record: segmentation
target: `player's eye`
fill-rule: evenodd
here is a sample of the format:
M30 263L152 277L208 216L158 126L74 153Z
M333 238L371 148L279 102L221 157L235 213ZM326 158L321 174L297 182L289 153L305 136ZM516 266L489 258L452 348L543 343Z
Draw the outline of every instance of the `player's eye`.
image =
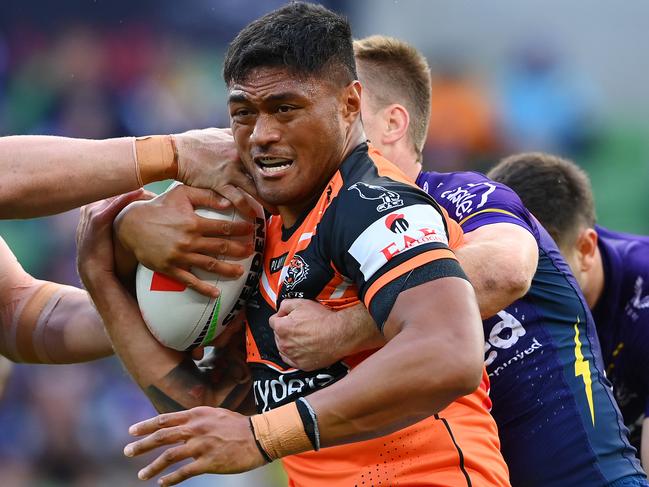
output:
M287 113L294 110L296 108L290 105L280 105L277 109L278 112L281 113Z
M239 108L241 109L234 110L232 114L233 117L243 117L247 116L251 114L251 111L245 108Z

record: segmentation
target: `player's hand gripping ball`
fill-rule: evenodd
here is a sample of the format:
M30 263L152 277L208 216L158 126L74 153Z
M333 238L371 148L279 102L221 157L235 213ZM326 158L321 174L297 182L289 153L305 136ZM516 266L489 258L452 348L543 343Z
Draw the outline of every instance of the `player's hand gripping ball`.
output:
M262 205L251 199L256 211L254 239L254 252L248 257L235 261L245 269L240 278L228 278L196 268L190 269L198 278L220 289L220 295L216 298L205 296L162 274L155 272L139 264L136 276L136 288L137 298L143 318L152 334L165 346L181 351L187 351L208 344L223 331L239 312L256 288L263 264L262 256L265 233L265 220ZM196 213L202 217L233 221L250 220L232 207L226 210L197 209ZM251 238L249 237L230 237L232 238Z

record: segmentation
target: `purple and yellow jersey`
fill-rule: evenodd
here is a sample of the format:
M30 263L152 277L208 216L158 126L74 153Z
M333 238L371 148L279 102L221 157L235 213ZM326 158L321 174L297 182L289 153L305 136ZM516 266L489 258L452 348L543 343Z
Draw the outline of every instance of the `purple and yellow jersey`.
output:
M645 416L649 416L649 237L620 233L596 226L599 237L598 244L602 259L605 280L602 295L592 311L597 328L607 375L613 385L614 393L626 424L630 431L631 443L639 447L642 422Z
M513 190L478 173L463 172L459 173L421 173L416 183L430 194L467 233L485 225L497 223L511 223L527 229L538 242L539 255L538 266L528 294L484 322L486 367L491 383L492 413L498 425L502 451L510 469L512 485L530 487L603 486L625 477L644 476L634 450L627 441L627 432L604 373L601 353L592 316L574 278L551 237L528 211Z

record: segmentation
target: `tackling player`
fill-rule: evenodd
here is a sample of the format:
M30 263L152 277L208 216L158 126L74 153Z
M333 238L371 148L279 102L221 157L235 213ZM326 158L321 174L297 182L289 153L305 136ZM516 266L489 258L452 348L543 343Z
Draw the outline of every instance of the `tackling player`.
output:
M528 153L507 157L490 171L490 176L512 187L554 238L581 287L594 316L608 379L612 382L617 401L631 434L631 440L640 452L643 466L649 466L649 429L646 418L649 413L649 237L615 232L595 224L595 209L591 185L586 173L571 161L544 153Z
M161 445L174 445L141 472L141 478L150 478L171 464L193 456L197 460L160 479L165 486L204 472L230 472L247 470L282 457L293 486L363 485L508 485L507 469L499 453L495 425L489 415L482 362L482 334L474 294L448 246L457 244L459 229L427 195L405 182L402 174L365 144L360 117L360 86L356 79L350 28L344 19L320 6L297 2L275 11L245 27L230 45L224 67L234 137L247 170L252 174L260 198L279 207L280 214L269 219L263 276L256 296L248 306L246 338L258 414L250 418L221 408L201 408L163 415L130 428L134 435L150 435L125 447L126 455L137 455ZM291 311L285 300L296 296L320 300L335 308L365 302L388 343L373 353L348 358L311 373L298 370L281 360L269 325ZM80 244L81 273L104 319L117 351L136 380L147 390L153 386L186 406L204 398L202 388L184 389L149 370L148 359L160 362L160 357L141 353L155 342L132 340L133 332L143 339L143 324L137 308L112 274L109 237L98 232L85 232ZM106 232L106 223L99 213L89 223Z
M237 152L219 143L224 137L230 140L229 130L209 129L169 136L99 140L88 140L41 136L13 136L0 138L0 169L3 175L0 191L0 218L24 218L42 216L68 210L91 201L133 190L148 182L177 177L189 184L212 188L236 202L247 212L248 204L238 202L241 191L237 186L250 190L255 188L239 168ZM102 323L85 291L74 287L35 279L22 268L5 242L0 237L0 354L16 362L49 363L70 363L92 360L112 354L112 348L104 332ZM186 187L176 189L174 196L185 211L186 224L201 234L207 231L214 237L226 235L245 235L252 231L249 224L235 224L200 218L193 213L194 205L222 208L230 204L222 201L210 190ZM209 244L204 238L202 252L238 256L249 255L251 248L220 238L212 238ZM110 210L116 215L126 204L144 196L140 190L117 198L110 203ZM241 274L240 267L222 263L214 270L234 277ZM188 283L207 293L215 293L214 289L187 273ZM212 256L200 255L201 262L216 261Z
M465 244L455 252L476 289L484 321L486 363L491 383L492 413L498 424L503 451L514 486L569 486L648 485L627 441L623 427L607 386L592 320L573 278L550 237L523 206L513 191L477 173L421 173L420 156L425 137L429 106L429 69L423 56L412 47L396 39L374 36L354 43L359 76L364 88L362 113L367 135L383 153L437 200L465 230ZM359 308L333 313L310 301L291 301L291 312L273 324L279 350L290 364L311 370L314 358L321 366L338 359L339 343L348 354L374 344L374 339L362 344L373 330L368 315L364 324ZM529 239L533 242L534 256L524 252Z

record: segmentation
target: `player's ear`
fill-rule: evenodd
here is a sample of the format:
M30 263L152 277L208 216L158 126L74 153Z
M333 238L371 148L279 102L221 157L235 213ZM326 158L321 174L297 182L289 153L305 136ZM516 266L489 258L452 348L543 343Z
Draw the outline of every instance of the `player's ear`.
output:
M401 104L392 104L385 108L385 110L387 126L384 131L384 138L383 142L387 144L392 144L399 141L406 136L409 126L409 113Z
M596 254L598 238L597 232L592 228L584 228L577 237L576 246L578 254L580 270L583 272L588 272L596 264Z
M343 118L350 123L359 117L361 112L361 98L362 88L359 80L355 80L346 86L343 92Z

